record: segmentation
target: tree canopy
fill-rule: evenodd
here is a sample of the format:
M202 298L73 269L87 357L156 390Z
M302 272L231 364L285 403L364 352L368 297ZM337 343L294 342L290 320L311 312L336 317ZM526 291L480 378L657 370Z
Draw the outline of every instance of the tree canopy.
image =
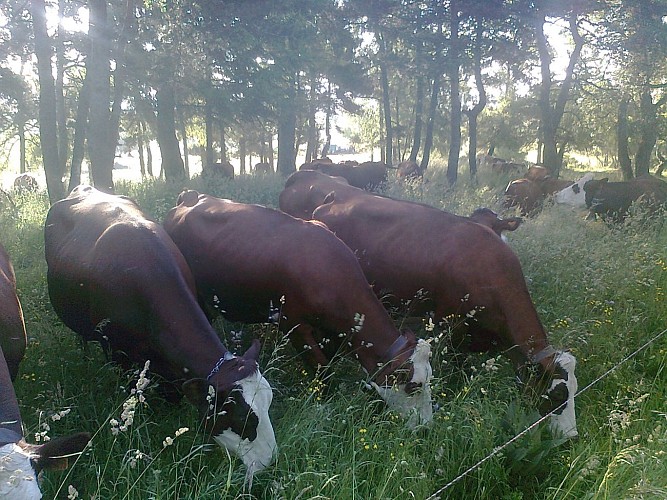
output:
M112 0L24 2L8 0L0 6L0 131L6 165L9 151L17 145L21 150L19 172L43 164L52 202L81 180L81 161L88 160L93 184L113 192L113 158L119 140L143 151L152 139L159 144L164 177L175 182L189 175L187 151L200 151L203 167L229 158L253 156L272 163L277 143L277 170L285 175L295 170L299 147L308 161L328 152L333 116L342 112L359 115L358 128L347 132L359 146L381 145L382 159L393 164L409 158L426 168L433 153L447 159L447 178L453 184L466 154L474 177L476 155L492 149L512 159L522 159L530 149L557 176L569 151L593 155L630 177L649 173L663 162L667 149L667 3L663 0L571 0L413 1L401 0L264 0L160 1Z

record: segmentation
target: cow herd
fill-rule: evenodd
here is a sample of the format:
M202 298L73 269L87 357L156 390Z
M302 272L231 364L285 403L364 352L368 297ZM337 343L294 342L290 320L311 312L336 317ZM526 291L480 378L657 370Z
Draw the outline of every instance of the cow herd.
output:
M574 355L551 346L530 296L519 260L503 239L503 231L514 231L522 221L516 217L504 219L485 207L464 218L421 203L395 199L369 192L386 179L386 170L377 164L346 165L324 162L306 165L288 178L277 202L280 210L223 199L195 191L183 191L161 223L151 220L133 200L81 185L49 209L44 230L48 291L52 306L62 322L86 341L98 341L111 358L125 368L150 361L150 369L164 379L162 391L167 400L178 401L183 396L199 410L199 417L210 438L244 461L248 477L270 465L278 447L268 411L274 395L258 364L260 343L256 338L244 354L234 354L225 347L211 323L217 316L246 323L274 323L313 373L321 369L329 377L333 359L342 354L357 361L378 395L412 427L432 421L430 344L408 328L398 330L387 309L401 306L409 317L438 322L451 315L467 318L452 330L452 343L463 351L504 353L511 361L517 373L540 394L539 409L556 435L577 437L574 397L577 390ZM11 262L3 249L0 260L0 459L11 465L0 470L0 494L14 493L19 498L40 498L33 465L49 466L62 456L80 453L91 437L84 433L53 441L47 449L25 444L13 385L26 345L26 334ZM587 176L575 183L556 182L539 166L508 186L507 204L531 215L548 195L573 206L587 206L594 214L617 217L627 212L632 201L644 198L665 203L667 191L658 179L638 179L624 186ZM30 471L9 481L3 476L17 470ZM414 165L405 165L405 176L420 175Z
M542 207L545 201L552 199L555 203L588 209L590 219L599 217L612 222L621 222L627 217L633 204L637 204L650 213L667 205L667 181L648 175L621 182L611 182L606 178L595 180L593 174L588 173L576 181L553 178L545 167L534 165L526 170L523 176L510 182L504 192L504 208L515 208L523 215L535 215Z

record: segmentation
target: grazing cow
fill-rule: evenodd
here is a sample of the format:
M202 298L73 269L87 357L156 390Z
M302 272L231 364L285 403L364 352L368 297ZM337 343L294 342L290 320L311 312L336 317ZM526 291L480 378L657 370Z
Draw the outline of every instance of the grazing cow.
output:
M68 466L68 458L80 454L90 440L90 433L80 433L53 439L41 445L30 445L24 439L19 407L10 374L2 348L0 348L0 498L19 500L37 500L42 498L37 475L42 470L62 470Z
M312 367L327 366L338 352L352 352L372 379L372 384L389 405L404 414L409 414L411 424L431 421L429 345L408 332L404 335L397 330L378 298L372 292L352 251L321 223L307 222L266 207L233 202L186 190L178 197L177 206L166 215L163 225L181 251L192 270L200 300L210 311L217 310L230 320L254 323L277 321L282 332L288 333L295 347L304 354ZM402 369L410 374L393 390L391 381Z
M281 193L280 202L282 211L297 204L287 202L291 194L300 189L311 194L298 199L306 202L314 200L313 193L330 191L320 207L302 206L294 214L305 213L313 209L313 219L323 222L355 252L368 280L378 293L388 293L399 299L412 300L415 313L433 312L436 320L452 314L468 316L466 330L456 329L455 342L472 351L498 350L508 355L519 372L527 365L534 365L539 373L540 388L545 388L540 409L544 415L557 407L549 422L554 432L570 437L577 436L574 401L577 385L574 371L577 360L569 353L554 350L550 345L529 294L518 258L491 229L475 222L425 205L373 195L330 179L299 176L299 172L289 178L290 188Z
M504 199L503 204L505 208L509 208L518 207L521 214L525 216L534 214L542 205L544 197L543 193L539 186L536 182L526 179L517 179L510 182L506 188L504 194Z
M234 167L231 163L227 161L228 162L220 162L214 163L210 165L202 171L203 176L213 178L228 178L233 179L235 175Z
M16 379L20 362L24 355L27 341L24 319L21 305L16 292L16 281L13 266L5 249L0 244L0 342L12 381Z
M264 175L269 174L273 172L272 168L270 164L266 162L260 162L255 165L254 170L255 174L260 175Z
M523 178L536 182L538 182L547 178L551 176L547 168L539 165L531 165L525 173Z
M487 154L478 161L479 168L489 168L493 173L499 174L522 173L526 168L525 164L511 162L504 159L491 156Z
M137 205L127 197L110 195L82 185L75 188L67 198L52 205L45 222L45 255L48 266L47 279L51 302L56 312L66 325L87 340L95 340L110 348L114 360L126 366L150 360L153 371L174 383L188 379L181 386L186 397L199 409L206 428L217 443L239 456L247 467L248 478L271 462L275 447L275 437L268 413L272 398L271 387L258 370L259 342L255 343L243 356L234 356L223 345L197 302L194 279L183 256L161 226L145 217Z
M616 221L622 221L628 213L633 202L639 202L652 209L667 203L667 183L659 179L650 176L646 176L623 182L609 182L607 178L587 181L583 187L585 194L585 202L590 211L591 217L598 215L604 218L608 217Z
M485 225L491 229L505 241L505 236L502 231L515 231L524 220L519 217L514 217L503 219L499 218L497 213L486 207L482 207L477 209L470 215L469 219L479 224Z
M350 185L360 188L370 190L374 190L387 180L387 166L381 162L364 162L358 165L354 165L343 163L315 163L320 161L316 160L307 169L302 166L300 170L315 170L334 177L342 177L346 179Z
M555 203L569 205L578 208L582 208L586 207L585 194L583 187L586 182L593 179L593 173L588 173L572 184L559 191L554 196Z
M410 160L406 160L398 164L397 171L397 176L399 179L420 178L423 176L423 171L418 164L414 161Z
M40 188L36 179L32 174L27 173L23 173L16 176L13 183L13 189L17 191L31 192L35 192Z

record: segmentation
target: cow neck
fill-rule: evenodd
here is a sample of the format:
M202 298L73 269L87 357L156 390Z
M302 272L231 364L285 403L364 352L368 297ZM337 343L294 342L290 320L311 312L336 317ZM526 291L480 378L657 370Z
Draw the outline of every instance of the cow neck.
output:
M23 436L20 413L18 403L4 356L0 347L0 442L0 446L19 441Z
M219 338L193 297L183 284L181 297L174 297L182 307L170 308L163 308L159 320L157 344L161 346L162 352L179 371L185 367L188 371L186 375L206 379L218 361L223 358L228 351Z

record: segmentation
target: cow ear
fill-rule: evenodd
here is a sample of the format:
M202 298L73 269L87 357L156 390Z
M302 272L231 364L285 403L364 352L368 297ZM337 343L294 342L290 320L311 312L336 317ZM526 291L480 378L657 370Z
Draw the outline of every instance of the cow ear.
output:
M249 360L257 362L261 346L259 339L254 339L250 347L243 356L244 360Z
M42 445L37 446L31 451L37 456L34 460L36 466L38 470L63 470L67 468L68 464L68 458L80 454L85 448L91 438L90 433L78 433L72 435L55 438Z
M208 405L207 399L210 384L206 380L199 378L194 378L184 382L182 386L183 393L187 400L197 408L201 408Z

